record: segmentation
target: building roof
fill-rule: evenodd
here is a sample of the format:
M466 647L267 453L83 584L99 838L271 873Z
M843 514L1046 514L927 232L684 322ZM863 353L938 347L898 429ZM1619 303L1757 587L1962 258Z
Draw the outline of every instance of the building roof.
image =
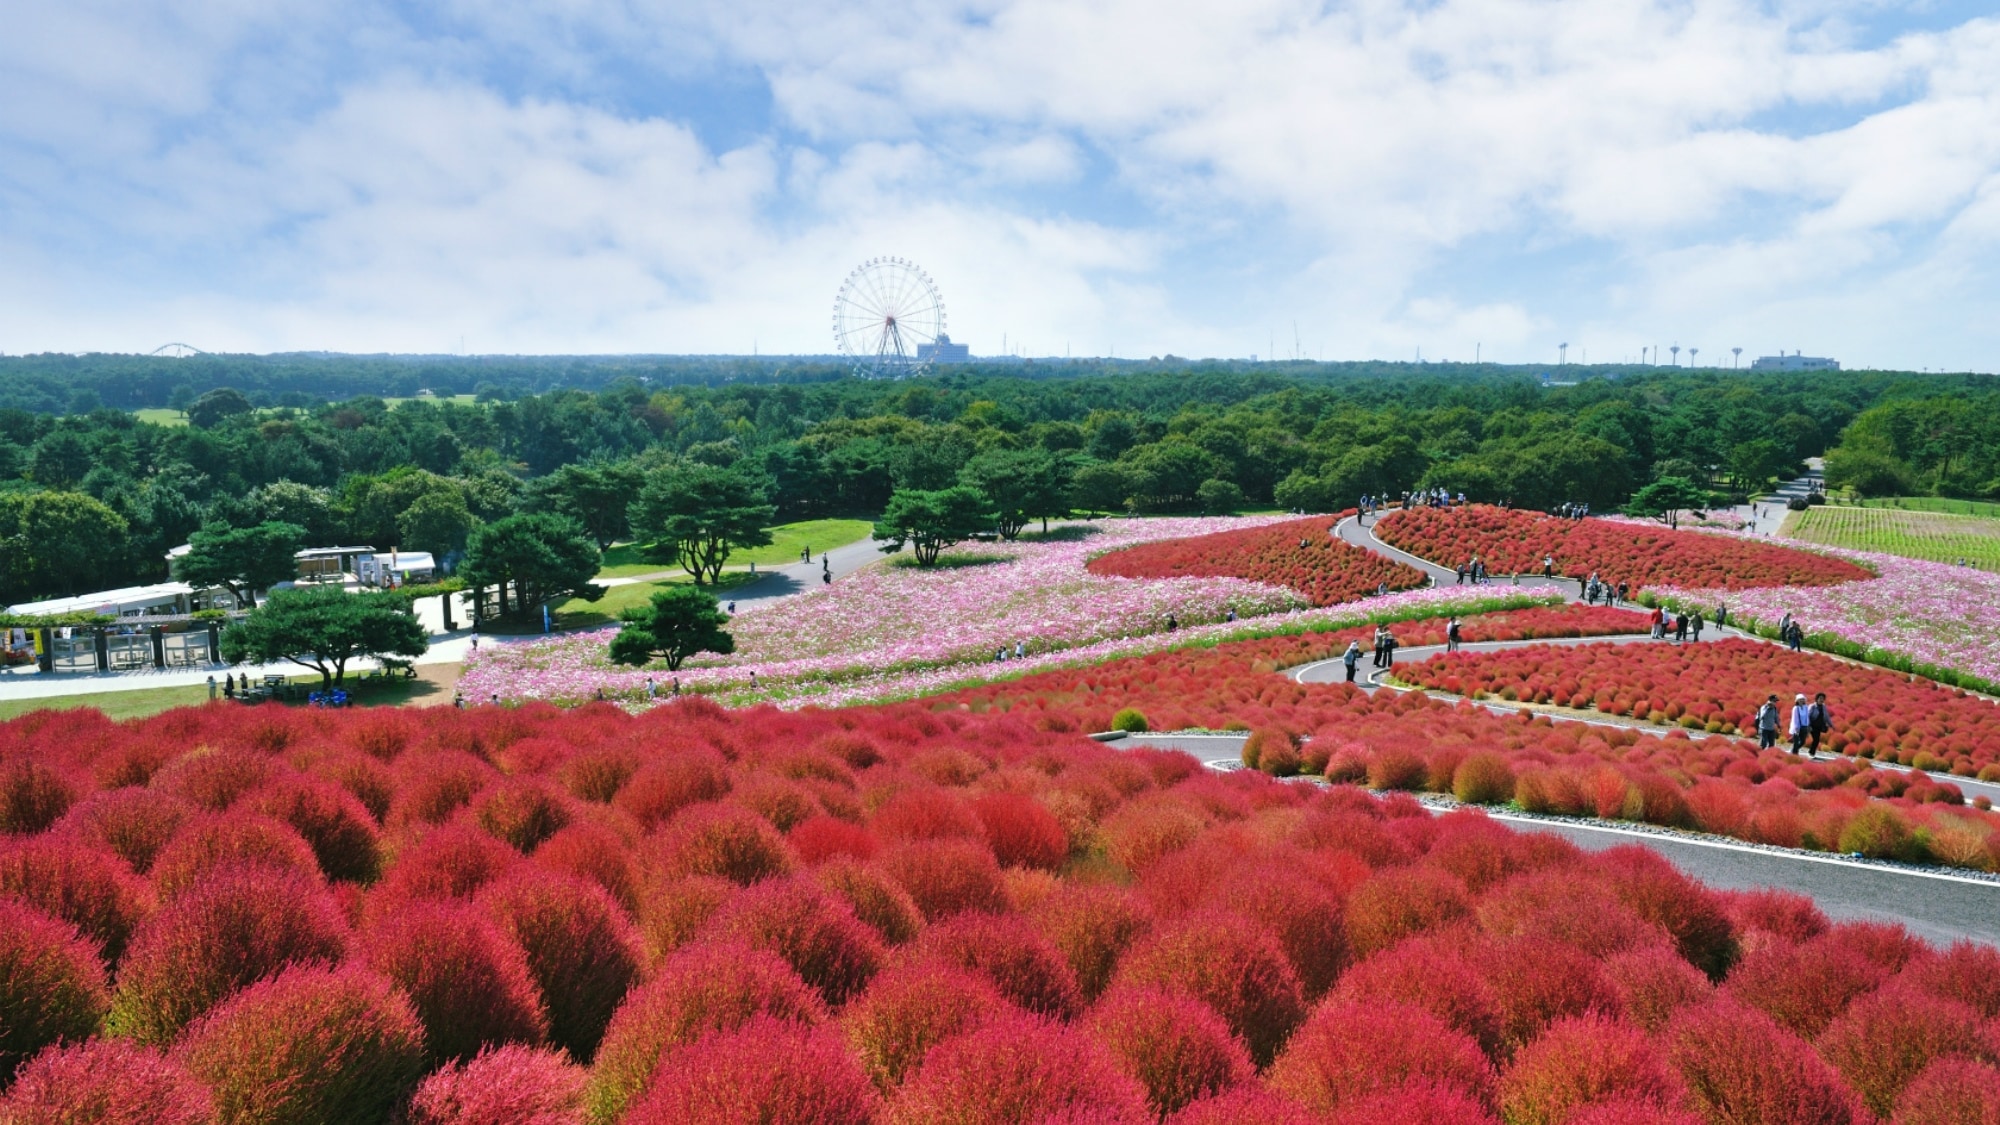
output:
M8 613L35 616L51 616L70 613L101 613L114 614L125 608L154 604L194 593L193 587L179 581L143 586L131 587L9 606Z

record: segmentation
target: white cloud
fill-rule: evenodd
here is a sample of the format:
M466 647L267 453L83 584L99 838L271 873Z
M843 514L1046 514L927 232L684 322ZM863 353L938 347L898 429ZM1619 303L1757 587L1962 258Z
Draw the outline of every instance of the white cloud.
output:
M179 11L104 3L6 11L10 37L0 41L0 250L15 262L0 310L0 348L134 346L205 332L223 347L449 348L544 350L821 350L826 300L852 262L886 252L920 259L944 282L958 334L993 349L1002 331L1036 349L1234 355L1264 350L1295 318L1335 356L1530 352L1591 333L1603 358L1658 336L1749 338L1775 324L1810 350L1846 346L1914 364L1990 366L1992 269L1966 243L1992 246L2000 170L2000 19L1866 42L1852 20L1884 18L1869 6L1741 0L1235 0L976 0L809 5L750 0L662 7L619 0L550 0L494 11L457 2L415 20L394 6L362 4L339 13L232 1ZM704 74L761 73L772 106L698 104ZM1915 317L1870 318L1868 301L1899 309L1924 294ZM654 105L647 74L682 92ZM706 120L725 109L741 120L719 133Z

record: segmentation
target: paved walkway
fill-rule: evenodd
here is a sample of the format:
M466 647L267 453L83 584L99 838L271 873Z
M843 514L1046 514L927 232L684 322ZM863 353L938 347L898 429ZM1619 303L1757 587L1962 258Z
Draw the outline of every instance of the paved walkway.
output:
M1807 894L1832 918L1896 922L1938 944L1963 939L2000 943L2000 885L1943 869L1927 870L1857 862L1837 856L1799 851L1777 851L1716 838L1671 836L1641 827L1621 828L1583 822L1557 821L1488 808L1485 813L1517 830L1557 834L1590 851L1635 844L1654 850L1703 883L1721 889L1777 887ZM1115 747L1137 745L1181 750L1216 768L1239 768L1243 735L1139 734L1111 743Z

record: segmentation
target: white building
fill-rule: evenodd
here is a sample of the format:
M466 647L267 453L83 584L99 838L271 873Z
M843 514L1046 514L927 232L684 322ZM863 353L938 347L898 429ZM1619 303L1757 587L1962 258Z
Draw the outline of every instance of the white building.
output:
M52 616L74 613L85 613L119 617L130 617L186 614L192 610L194 588L180 581L132 587L25 603L8 607L8 613L29 616Z
M940 333L933 344L918 344L917 357L920 362L947 363L959 363L968 362L970 358L968 345L953 343L948 334Z
M429 582L436 576L436 564L432 554L425 552L392 552L359 555L356 561L355 575L363 585L385 587L400 586L415 582Z

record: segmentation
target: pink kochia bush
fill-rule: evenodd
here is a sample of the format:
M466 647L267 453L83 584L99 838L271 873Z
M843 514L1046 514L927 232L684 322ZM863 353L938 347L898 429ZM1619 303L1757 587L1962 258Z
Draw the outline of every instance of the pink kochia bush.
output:
M205 707L125 726L71 713L0 723L0 761L55 761L69 804L32 814L41 829L0 839L0 1050L20 1077L0 1097L0 1121L452 1123L466 1125L745 1121L1078 1125L1432 1125L1450 1123L1929 1125L1988 1113L2000 994L2000 950L1970 943L1939 951L1892 924L1833 922L1797 895L1710 891L1636 846L1589 854L1553 835L1514 832L1473 809L1438 817L1409 797L1208 771L1184 755L1090 742L1063 707L968 711L949 700L837 711L728 710L686 698L635 716L607 706L495 708L387 715ZM1415 700L1381 712L1408 723L1456 714ZM1161 664L1105 671L1104 685L1134 684ZM1266 676L1272 699L1304 686ZM1338 731L1330 763L1356 756ZM1426 785L1454 771L1423 759Z
M123 1039L101 1038L71 1046L49 1048L20 1070L5 1098L0 1100L0 1120L13 1125L67 1125L86 1122L107 1125L211 1125L215 1112L208 1089L183 1067L153 1050Z

